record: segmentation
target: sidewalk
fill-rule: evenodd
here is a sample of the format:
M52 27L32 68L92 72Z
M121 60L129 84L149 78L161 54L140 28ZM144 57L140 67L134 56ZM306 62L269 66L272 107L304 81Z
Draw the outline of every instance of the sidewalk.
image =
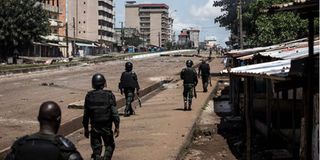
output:
M147 100L142 100L143 108L137 108L136 115L128 117L121 117L120 130L120 136L115 140L116 144L116 149L114 153L113 159L118 160L139 160L143 159L148 160L152 159L155 160L163 160L176 159L181 149L185 147L192 137L190 133L194 128L195 123L202 110L202 108L210 98L210 92L204 93L202 91L202 84L200 79L197 89L198 98L193 100L192 111L183 111L183 104L182 91L183 89L182 80L175 83L169 83L164 90ZM70 137L73 141L85 160L90 158L92 151L90 147L89 139L85 139L83 135L83 130L76 132L72 135ZM216 84L216 81L212 81L213 86L207 89L211 92ZM210 66L214 66L212 62Z

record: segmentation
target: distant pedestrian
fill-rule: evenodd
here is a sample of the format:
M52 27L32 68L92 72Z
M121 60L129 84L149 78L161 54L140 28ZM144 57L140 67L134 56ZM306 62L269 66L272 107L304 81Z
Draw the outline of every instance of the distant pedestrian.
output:
M121 92L121 95L125 94L126 104L125 110L124 112L124 116L127 117L134 114L135 113L132 107L132 103L134 99L135 93L139 96L139 92L140 88L138 81L138 78L136 73L132 71L133 69L133 65L131 62L127 62L125 65L125 71L122 73L119 84L119 88Z
M19 138L11 147L11 152L6 156L5 160L83 160L80 154L77 150L72 142L60 135L56 135L60 126L61 120L61 112L60 108L58 104L52 101L48 101L43 103L42 103L40 107L38 116L38 120L40 124L40 128L39 132Z
M107 160L111 160L115 147L114 137L112 136L119 137L119 130L120 120L116 106L116 99L113 93L108 90L103 90L106 85L106 80L102 74L95 74L92 78L92 87L94 90L88 92L85 98L83 121L84 132L84 136L88 139L90 134L91 147L93 151L91 157L95 160L101 160L99 159ZM104 154L105 155L101 156L103 145L105 146ZM115 128L114 133L112 130L112 125L114 122ZM91 129L89 133L89 121L91 125ZM102 144L102 139L103 141L104 144Z
M198 76L200 77L201 75L203 87L203 92L207 92L208 82L209 84L210 71L210 67L208 63L206 63L206 62L203 58L202 62L199 67L198 72Z
M183 92L184 102L184 110L191 110L192 101L193 95L194 90L198 82L197 75L197 74L194 68L192 68L193 64L192 60L187 60L186 63L186 68L182 69L180 76L183 81L184 88Z
M197 54L200 55L200 48L198 46L197 50Z
M209 53L209 58L211 61L212 55L212 48L210 46Z

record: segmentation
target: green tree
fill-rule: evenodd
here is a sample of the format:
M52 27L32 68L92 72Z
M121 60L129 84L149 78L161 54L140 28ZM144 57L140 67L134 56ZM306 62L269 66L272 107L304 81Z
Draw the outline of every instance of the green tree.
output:
M15 49L22 50L29 46L34 41L41 41L41 35L48 35L49 31L48 13L42 7L41 3L35 0L1 0L0 3L0 55L2 59L6 59L7 57L12 55Z
M143 43L143 39L142 41L139 36L134 36L130 37L126 37L124 38L126 46L127 45L133 46L137 47L141 44Z
M245 37L244 42L247 47L251 47L260 46L270 45L299 38L306 37L308 32L307 29L307 20L301 19L299 15L293 12L281 12L273 14L268 14L261 12L261 9L269 8L273 4L277 4L287 2L292 0L242 0L243 26L243 31L246 33ZM213 6L218 6L222 7L222 11L225 11L224 14L216 18L215 21L216 23L220 23L220 26L225 27L230 30L233 35L238 35L238 28L237 7L236 0L220 0L222 1L215 2ZM319 25L318 19L315 25L315 26ZM316 34L320 31L316 30ZM237 38L232 40L237 41Z

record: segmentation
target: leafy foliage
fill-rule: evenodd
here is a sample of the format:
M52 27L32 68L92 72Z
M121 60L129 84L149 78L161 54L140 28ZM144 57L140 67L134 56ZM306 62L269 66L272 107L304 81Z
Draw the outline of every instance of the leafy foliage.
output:
M243 30L245 34L244 42L247 47L261 46L270 45L299 38L306 37L308 32L307 27L307 20L301 19L297 13L291 12L284 12L273 14L268 14L261 12L261 9L269 8L273 4L277 4L287 2L292 0L242 0L243 26ZM225 27L230 30L234 37L237 37L238 33L238 21L237 14L238 10L237 7L236 0L222 0L214 3L214 6L220 6L225 13L215 19L215 23L220 23L220 26ZM315 26L319 25L319 21L314 21L316 22ZM232 39L233 41L237 41L237 39ZM320 31L316 30L316 34Z
M0 52L2 59L12 55L15 49L21 50L30 45L32 41L40 41L40 35L48 35L49 31L48 13L44 10L39 2L35 0L1 0L0 3Z
M126 45L138 47L139 45L143 43L143 39L142 41L139 36L134 36L130 37L125 37L124 40Z

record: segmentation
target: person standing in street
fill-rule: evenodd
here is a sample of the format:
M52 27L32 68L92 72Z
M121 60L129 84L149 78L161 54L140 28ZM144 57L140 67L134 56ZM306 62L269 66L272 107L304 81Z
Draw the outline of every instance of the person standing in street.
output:
M40 124L40 131L31 135L27 135L19 139L12 145L10 153L6 156L5 160L83 160L80 154L77 150L72 142L60 135L57 135L60 126L61 120L61 110L58 104L52 101L48 101L41 104L38 116L38 120Z
M119 136L119 130L120 120L116 106L116 99L113 93L108 90L104 90L104 87L106 87L106 80L103 75L98 73L98 74L93 75L92 80L92 87L94 90L88 92L85 98L83 119L84 135L87 139L90 136L91 147L93 151L91 158L94 160L111 160L115 147L114 136L117 137ZM101 156L103 146L102 141L103 141L105 148L104 154L105 155ZM114 133L112 130L112 125L114 122L115 128ZM89 121L91 125L91 129L89 133Z
M203 87L203 92L207 92L208 82L209 84L210 72L210 67L208 63L206 63L206 62L203 58L202 62L199 67L198 72L198 77L200 77L201 75Z
M140 86L139 86L137 74L134 72L133 71L133 64L130 62L126 62L125 67L125 71L122 73L119 84L119 89L121 93L121 95L125 94L126 104L125 110L124 112L124 116L127 117L134 114L135 113L132 107L132 103L134 99L135 93L136 93L138 97L139 95Z
M183 81L184 91L183 89L184 105L184 109L185 111L188 110L190 111L191 109L193 94L194 91L195 93L195 88L198 82L197 75L197 74L194 68L192 68L193 64L193 61L191 60L187 60L186 63L186 68L182 69L180 76Z
M209 52L209 58L211 61L212 55L212 47L210 47Z

